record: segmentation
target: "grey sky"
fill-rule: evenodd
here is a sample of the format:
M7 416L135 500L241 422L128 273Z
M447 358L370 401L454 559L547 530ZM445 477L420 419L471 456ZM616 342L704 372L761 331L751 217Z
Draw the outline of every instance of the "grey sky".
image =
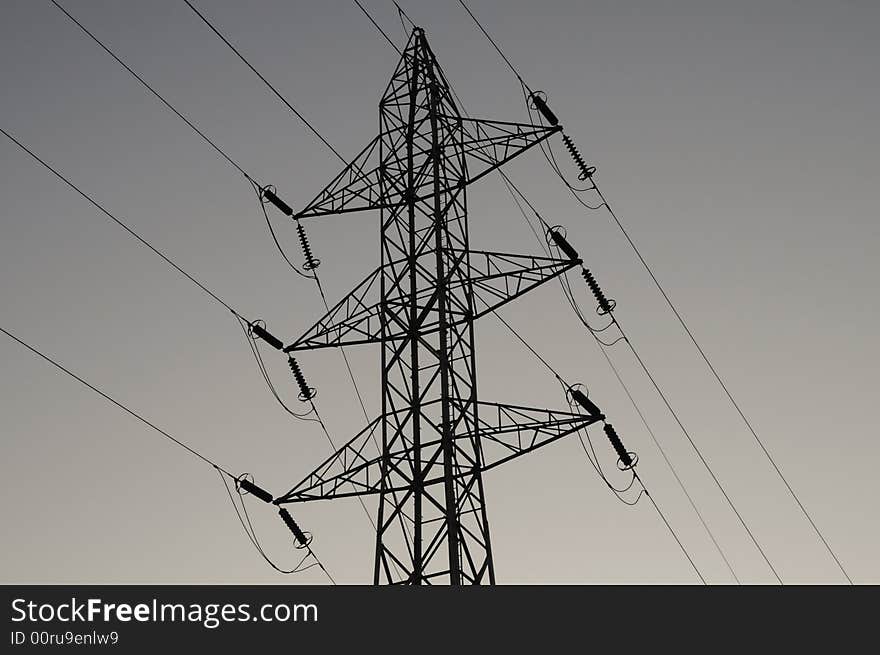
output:
M598 181L854 579L880 583L877 461L880 450L875 416L880 228L877 219L880 8L873 2L542 2L473 0L471 4L532 87L541 88L588 160L599 167ZM0 141L0 322L231 470L250 472L276 493L289 488L329 454L329 445L315 425L291 422L266 391L232 317L4 139ZM5 339L0 340L0 381L4 538L2 582L324 582L316 569L290 580L270 571L243 535L215 472ZM46 1L5 0L0 23L0 123L242 312L266 319L275 333L293 338L320 316L314 286L292 275L273 248L249 184ZM562 225L618 306L618 314L786 582L839 582L840 574L695 354L606 213L582 211L535 151L515 162L508 171L546 217ZM305 204L341 166L181 2L66 0L65 5L258 179L274 183L293 206ZM693 573L647 501L627 508L607 492L572 438L487 475L486 494L499 582L693 582ZM398 58L352 2L202 1L199 5L340 152L351 156L377 133L377 102ZM602 358L552 285L502 312L568 378L586 383L640 461L640 473L712 583L731 579ZM405 2L472 115L525 122L518 82L456 2ZM612 354L744 582L771 583L771 575L626 351ZM485 318L477 328L482 399L564 408L557 384L497 323ZM314 546L338 581L360 583L371 580L374 536L357 502L346 501L295 508L298 521L316 535ZM329 298L338 298L377 264L379 249L375 217L357 214L308 224ZM487 178L469 197L473 247L537 254L538 247L499 180ZM337 444L364 424L338 353L316 351L300 358ZM285 530L274 513L255 505L252 514L267 551L283 565L294 561ZM352 361L372 414L378 410L378 349L353 349ZM399 44L405 37L392 1L363 2ZM291 399L296 393L283 360L271 360L274 378ZM280 237L299 260L293 227L279 222ZM611 466L611 450L598 429L593 441Z

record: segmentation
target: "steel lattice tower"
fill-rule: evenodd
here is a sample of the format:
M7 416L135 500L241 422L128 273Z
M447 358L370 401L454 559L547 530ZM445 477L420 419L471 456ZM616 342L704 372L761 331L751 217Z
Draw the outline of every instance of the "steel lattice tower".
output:
M275 503L282 504L364 495L378 495L374 583L495 583L484 489L483 472L603 419L602 415L563 412L478 401L474 329L476 319L581 263L578 259L561 259L471 250L468 233L467 186L556 132L561 128L463 118L422 30L415 28L381 100L379 135L307 206L293 216L298 221L336 213L379 210L381 228L381 265L298 339L283 349L287 352L370 343L381 344L382 414Z

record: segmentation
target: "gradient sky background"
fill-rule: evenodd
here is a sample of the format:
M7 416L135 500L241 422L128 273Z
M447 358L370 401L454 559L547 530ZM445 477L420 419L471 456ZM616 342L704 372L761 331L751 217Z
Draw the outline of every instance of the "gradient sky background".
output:
M856 582L880 582L876 417L880 252L877 206L880 99L880 5L869 1L510 1L473 0L471 4L531 86L548 91L551 105L599 173L597 179ZM0 262L2 323L232 471L254 471L258 482L277 493L293 485L330 453L316 425L290 421L264 388L236 322L223 310L3 138L0 142ZM317 568L292 579L269 570L242 533L216 472L4 338L0 340L4 544L0 580L9 583L324 583ZM276 334L294 338L318 317L320 302L313 285L292 275L274 250L249 185L179 120L145 91L47 1L4 0L0 25L0 123L246 315L264 317ZM609 217L577 206L536 150L509 166L509 173L548 219L563 225L618 307L622 321L786 583L840 582L840 574L682 333ZM339 163L180 1L66 1L70 10L256 177L275 184L293 206L302 206L339 170ZM487 474L486 491L498 581L503 583L692 582L696 578L648 502L623 506L602 485L572 438ZM378 100L398 57L352 2L203 1L198 4L270 80L345 154L353 154L376 133ZM640 452L640 473L711 583L732 580L603 360L550 284L501 312L568 378L586 383L631 449ZM455 1L407 0L403 5L426 32L440 63L473 115L525 122L518 82ZM612 354L744 582L772 583L772 576L627 352L618 347ZM477 325L481 398L563 409L557 384L495 320ZM339 582L371 582L374 536L356 500L294 507L299 522L316 535L314 547ZM376 217L360 214L311 222L308 227L328 296L337 299L378 263ZM472 243L477 248L537 254L539 249L496 175L470 193ZM364 423L338 353L320 351L300 357L337 444L351 437ZM266 549L282 566L295 562L288 534L274 512L256 502L251 513ZM360 347L350 352L371 413L378 411L378 348ZM399 44L406 38L391 0L364 2ZM284 361L269 356L273 377L291 400L296 393ZM278 221L280 236L299 262L294 226ZM597 429L594 442L610 466L610 448Z

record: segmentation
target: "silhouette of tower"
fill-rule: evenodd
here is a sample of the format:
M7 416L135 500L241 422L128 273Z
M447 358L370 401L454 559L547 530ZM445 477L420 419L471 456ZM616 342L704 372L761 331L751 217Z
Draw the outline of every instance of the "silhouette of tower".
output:
M467 187L556 132L561 128L464 118L421 28L415 28L380 102L379 133L312 202L293 216L299 222L331 214L377 210L380 216L381 260L379 267L299 338L283 349L288 352L372 343L381 344L382 414L276 502L282 504L356 496L378 496L374 583L477 584L495 582L483 472L603 419L603 415L562 412L478 400L474 332L476 320L581 263L579 259L563 259L472 250L468 235Z

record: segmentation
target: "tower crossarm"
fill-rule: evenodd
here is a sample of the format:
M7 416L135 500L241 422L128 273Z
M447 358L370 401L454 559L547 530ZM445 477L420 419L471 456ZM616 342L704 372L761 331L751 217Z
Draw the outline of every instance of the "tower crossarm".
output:
M484 306L470 311L467 307L451 305L446 312L447 325L476 319L519 297L579 264L579 260L573 260L483 251L450 249L451 257L466 264L470 276L450 275L446 282L446 289L452 291L466 284L470 285L470 291L478 295ZM383 341L381 321L382 305L379 299L382 266L372 273L326 313L298 339L283 349L287 352L345 346ZM440 329L437 308L438 285L425 286L416 293L415 301L422 320L420 334L427 334ZM387 325L384 341L400 340L409 337L407 325ZM417 258L425 260L435 255L429 252ZM392 271L396 262L383 267Z
M372 444L373 432L386 416L380 416L288 492L276 500L276 504L293 503L394 492L408 493L419 477L421 487L444 483L444 477L439 457L442 450L440 431L421 443L418 477L411 468L413 450L403 441L383 455L377 455ZM461 475L473 470L486 471L558 440L604 419L604 415L589 415L506 404L477 401L478 426L456 432L453 437L457 453L464 457L471 450L458 449L458 443L480 441L481 461L468 462ZM388 468L394 468L399 475L397 487L382 487L383 473ZM406 421L408 409L396 411L396 420ZM367 457L365 453L373 449L373 457Z
M314 199L294 215L294 218L307 218L319 216L392 207L392 201L381 194L380 175L381 167L377 164L382 134L372 140Z
M302 219L337 214L380 209L389 209L405 205L411 199L404 194L406 170L401 169L392 150L381 160L381 141L400 137L405 129L401 127L389 129L375 138L310 202L295 214L293 218ZM455 116L438 116L458 127L452 132L461 138L454 143L464 158L467 172L464 184L469 185L549 137L562 128L480 119L468 119ZM416 173L414 186L408 191L416 201L428 201L435 195L431 178L427 173L433 160L428 156Z
M559 126L546 126L516 123L483 119L460 118L464 135L460 143L467 161L468 184L473 183L527 150L545 140L563 128Z

